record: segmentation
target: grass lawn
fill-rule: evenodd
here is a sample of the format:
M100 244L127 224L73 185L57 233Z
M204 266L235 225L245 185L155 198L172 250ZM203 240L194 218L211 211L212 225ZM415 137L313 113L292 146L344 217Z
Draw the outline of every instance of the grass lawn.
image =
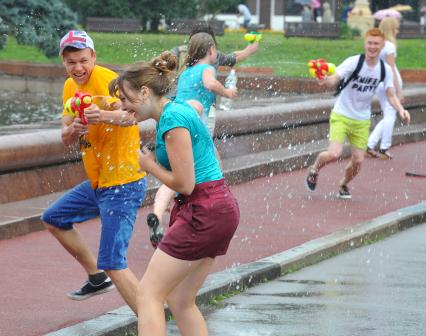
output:
M362 40L340 40L297 38L284 38L282 33L265 33L258 52L240 64L242 66L271 67L277 75L286 76L307 77L307 68L306 64L308 60L321 57L337 65L346 57L360 53L364 50ZM94 39L99 63L110 64L129 64L141 60L147 60L163 51L186 42L187 35L163 34L129 34L107 33L90 33L91 37ZM417 39L413 40L398 40L398 68L421 68L426 69L426 58L424 57L426 49L426 39ZM36 47L18 45L13 38L9 38L5 48L0 51L0 60L11 60L44 63L61 63L58 57L47 59ZM243 33L228 32L223 36L217 38L220 51L227 52L243 49L246 44L243 38Z

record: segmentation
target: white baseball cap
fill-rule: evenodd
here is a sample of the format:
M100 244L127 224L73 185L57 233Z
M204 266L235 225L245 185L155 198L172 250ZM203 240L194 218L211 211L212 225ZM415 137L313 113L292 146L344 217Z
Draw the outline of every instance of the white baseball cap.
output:
M66 47L73 47L78 49L82 49L89 48L95 51L93 41L85 31L78 31L72 30L74 31L70 31L65 35L63 36L60 42L60 46L59 55L61 57L63 52Z

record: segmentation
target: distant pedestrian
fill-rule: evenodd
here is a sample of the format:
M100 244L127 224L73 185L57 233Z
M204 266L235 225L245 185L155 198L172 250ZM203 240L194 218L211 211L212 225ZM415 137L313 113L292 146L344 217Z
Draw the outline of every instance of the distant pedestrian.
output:
M389 152L392 142L392 136L397 112L389 101L383 86L382 82L378 88L376 94L379 100L381 109L383 114L383 118L376 126L370 135L368 143L367 155L374 158L391 159L393 155ZM402 89L402 79L396 65L397 50L396 49L396 37L399 30L400 21L391 17L386 17L380 23L379 28L383 31L385 38L385 45L380 54L380 58L388 64L392 70L395 90L397 96L402 103L404 99ZM379 152L375 150L379 140L380 141Z
M385 38L383 32L376 27L366 32L364 43L365 55L352 56L346 59L342 64L338 66L334 75L319 80L319 85L325 85L329 87L337 86L341 79L345 80L345 86L338 97L330 116L329 148L318 155L313 165L308 168L308 174L305 181L308 190L315 191L320 169L326 165L340 158L345 140L348 139L351 146L351 158L345 169L344 175L339 182L338 198L350 199L352 196L348 187L349 183L360 171L367 147L371 114L371 104L377 88L382 80L388 98L393 107L398 110L402 118L408 122L410 121L410 115L403 107L395 93L392 70L389 65L380 60L380 52L384 45ZM358 75L354 74L358 67Z
M308 5L303 5L302 10L302 12L300 14L302 18L302 22L311 22L312 20L312 11L310 6Z
M130 113L120 110L120 103L116 97L105 102L111 110L100 110L95 106L85 111L86 125L79 115L75 115L65 107L62 116L62 141L66 146L79 145L84 166L88 179L65 193L43 213L42 218L45 226L66 250L86 271L88 279L80 289L68 293L69 299L81 300L115 289L114 284L130 307L136 312L136 295L137 279L128 267L126 256L137 213L145 197L147 186L146 173L140 170L138 156L140 145L139 127L135 123ZM93 41L85 31L71 31L64 36L60 43L60 55L69 77L65 82L63 90L64 103L78 92L84 92L94 96L109 96L108 83L117 77L117 73L96 64L96 55ZM97 260L74 225L100 216L100 239Z
M346 5L344 5L344 6L341 13L341 21L346 23L350 12L351 12L354 6L354 2L352 1L351 1Z
M313 19L316 23L317 22L319 17L321 17L321 1L319 0L312 0L311 2L311 6L313 13Z
M301 16L302 23L303 22L311 22L312 20L312 11L309 5L304 5L302 9Z
M249 30L249 28L252 17L251 13L248 7L244 4L239 4L237 7L238 12L237 16L243 15L243 27L247 30Z
M322 22L327 23L331 23L335 20L333 20L333 16L330 6L331 5L327 2L325 2L323 5L323 9Z
M157 121L155 158L153 153L143 147L140 159L141 168L145 170L178 193L170 220L170 226L151 259L138 288L137 298L138 328L139 336L165 334L164 302L167 302L182 335L198 335L203 336L208 334L206 323L195 303L196 296L210 271L216 256L225 254L239 222L239 213L238 204L226 185L215 152L213 141L206 127L196 110L186 103L178 100L170 101L166 96L171 84L173 71L176 66L176 59L168 51L150 62L142 62L127 70L110 85L110 94L119 96L124 109L135 114L138 122L152 118ZM215 44L209 44L207 58L211 58L210 53L215 53ZM189 65L199 64L192 57ZM191 55L191 44L189 50Z

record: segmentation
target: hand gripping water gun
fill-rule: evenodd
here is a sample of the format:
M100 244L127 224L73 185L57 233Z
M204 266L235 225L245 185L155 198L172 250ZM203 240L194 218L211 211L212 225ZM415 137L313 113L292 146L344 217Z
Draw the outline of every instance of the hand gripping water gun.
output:
M84 113L85 108L89 107L92 103L92 98L89 94L81 92L76 92L74 96L68 99L65 104L65 108L68 112L73 114L76 115L78 114L79 118L80 118L82 123L86 125L88 123Z
M328 63L323 59L317 59L313 60L310 60L308 63L310 77L314 78L317 77L318 79L322 79L326 76L334 74L336 67L333 63Z
M262 34L261 34L257 32L249 32L251 33L247 33L244 35L244 39L248 42L250 43L259 42L262 38Z

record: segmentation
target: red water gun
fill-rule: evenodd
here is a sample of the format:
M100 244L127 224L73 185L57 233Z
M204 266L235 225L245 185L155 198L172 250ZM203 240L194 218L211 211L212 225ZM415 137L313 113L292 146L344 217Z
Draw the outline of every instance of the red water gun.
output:
M328 63L323 59L314 59L316 60L312 60L308 61L309 73L312 78L316 78L321 79L325 77L326 76L331 75L335 72L336 66L332 63Z
M92 99L91 95L88 94L83 92L76 92L74 96L68 99L65 104L65 108L68 112L73 114L76 116L78 115L81 120L81 121L85 126L88 122L87 119L84 114L84 110L92 104Z

